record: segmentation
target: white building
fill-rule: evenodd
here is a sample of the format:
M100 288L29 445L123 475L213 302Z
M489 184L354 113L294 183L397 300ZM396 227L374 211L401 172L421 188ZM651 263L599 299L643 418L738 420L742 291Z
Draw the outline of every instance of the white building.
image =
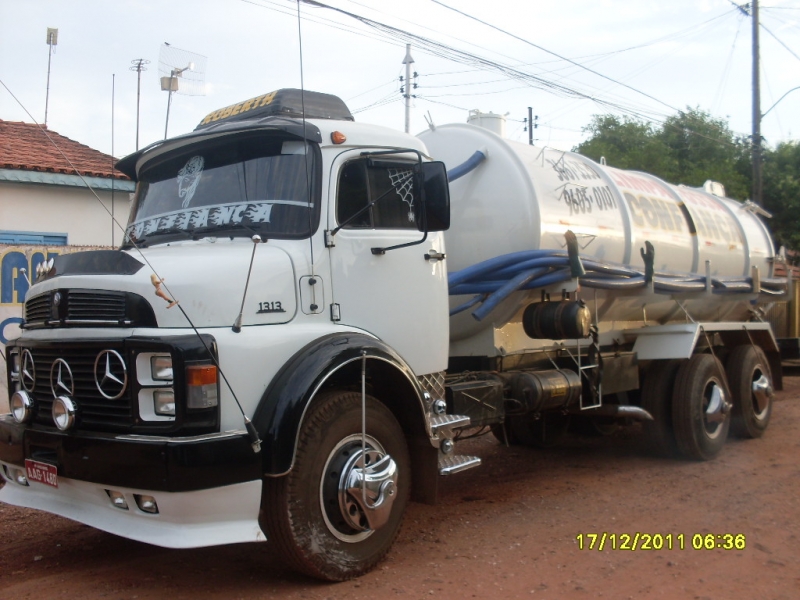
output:
M22 307L29 285L29 279L37 264L53 255L82 250L88 247L115 247L122 241L122 231L127 221L134 184L125 175L113 170L114 158L35 124L0 120L0 349L4 349L5 341L16 337L22 318ZM0 412L5 412L7 397L4 359L0 364L3 375L0 379Z

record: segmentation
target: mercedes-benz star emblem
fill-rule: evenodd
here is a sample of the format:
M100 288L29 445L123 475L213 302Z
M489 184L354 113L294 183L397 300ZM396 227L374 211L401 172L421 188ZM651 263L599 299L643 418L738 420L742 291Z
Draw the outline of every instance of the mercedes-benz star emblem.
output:
M99 353L95 361L94 368L94 375L96 386L101 395L107 399L111 400L115 400L121 397L126 388L127 382L127 371L124 359L117 351L108 349Z
M29 349L25 349L22 354L22 359L20 369L20 376L22 387L28 392L33 392L36 382L36 376L34 359Z
M71 370L67 362L63 358L59 358L54 361L50 371L50 385L53 396L56 397L63 395L74 396L74 382Z

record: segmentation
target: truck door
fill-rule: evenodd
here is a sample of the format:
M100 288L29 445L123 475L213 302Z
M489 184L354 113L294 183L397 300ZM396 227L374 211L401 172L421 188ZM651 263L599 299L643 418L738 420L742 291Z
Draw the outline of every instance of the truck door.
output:
M426 254L444 253L443 233L431 232L424 243L375 254L371 250L420 240L423 235L415 225L411 174L412 162L364 157L354 153L340 158L332 172L330 190L329 231L350 219L335 235L330 250L333 303L341 323L366 330L393 347L418 375L446 369L449 331L447 280L445 260L435 258L425 259ZM376 203L354 218L356 213L378 198Z

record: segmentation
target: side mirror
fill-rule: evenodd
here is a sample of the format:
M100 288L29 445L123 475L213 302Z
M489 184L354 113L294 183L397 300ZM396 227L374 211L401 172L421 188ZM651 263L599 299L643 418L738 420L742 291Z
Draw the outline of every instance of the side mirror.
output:
M415 199L414 205L415 221L419 231L447 231L450 226L450 207L449 188L446 169L443 162L426 162L421 164L421 171L416 179L421 184L414 187L420 192Z

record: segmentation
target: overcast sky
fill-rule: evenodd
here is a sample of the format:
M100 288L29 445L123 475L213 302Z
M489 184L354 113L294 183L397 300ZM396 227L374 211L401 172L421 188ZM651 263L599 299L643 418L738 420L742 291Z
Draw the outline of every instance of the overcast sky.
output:
M751 131L751 21L728 0L439 0L328 0L324 3L403 31L381 31L332 10L300 4L300 25L294 0L122 0L0 0L0 82L0 120L44 122L48 62L47 27L59 28L51 64L48 128L104 152L112 153L112 81L115 89L113 153L120 157L135 150L137 75L129 69L134 58L150 60L141 78L140 147L163 138L168 94L159 89L159 59L166 41L174 48L205 56L205 95L174 94L170 114L169 135L189 132L208 112L269 91L301 85L300 39L305 88L342 96L359 121L404 128L404 105L399 91L408 32L419 37L412 42L413 70L418 73L410 130L415 134L427 127L424 117L428 112L436 124L466 121L469 109L508 114L507 137L528 141L523 129L528 105L538 117L537 143L568 150L581 141L593 113L638 114L661 120L690 105L729 120L732 130L747 136ZM761 0L762 113L800 83L800 0ZM795 139L800 132L800 90L788 94L764 119L762 129L768 145Z

